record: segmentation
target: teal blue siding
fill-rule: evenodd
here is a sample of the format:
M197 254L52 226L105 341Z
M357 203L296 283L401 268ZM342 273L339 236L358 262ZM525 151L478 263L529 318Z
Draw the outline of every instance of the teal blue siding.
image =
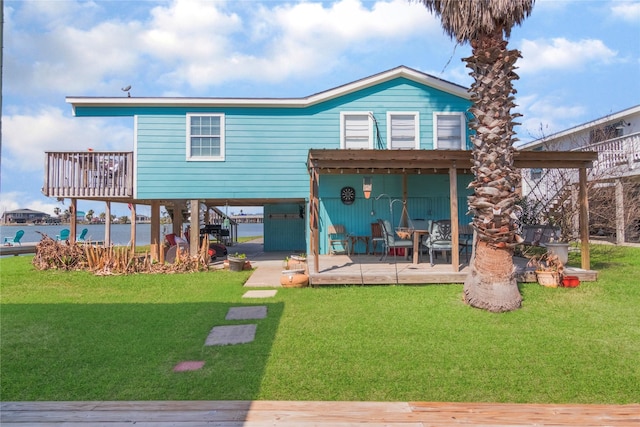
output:
M106 115L111 116L135 115L137 119L136 186L136 197L143 199L200 199L253 198L304 199L309 195L308 174L305 162L310 148L340 148L340 113L346 111L371 111L376 119L382 146L386 149L386 116L388 111L417 111L420 115L420 148L433 149L433 112L467 111L470 101L405 78L398 78L305 108L245 107L204 108L174 107L76 107L76 116ZM223 113L225 117L225 161L186 161L186 113Z
M399 225L402 212L402 175L373 175L373 189L370 199L365 199L362 189L362 179L364 175L323 175L320 179L320 210L319 231L320 253L327 253L328 236L327 231L331 224L343 224L351 235L371 236L371 223L381 219L388 219L395 226ZM449 190L449 175L414 175L407 178L407 210L410 219L448 219L450 215ZM458 175L458 220L465 225L472 220L467 214L467 196L472 193L466 187L472 179L472 175ZM350 205L344 205L340 199L340 189L348 185L356 190L356 201ZM378 200L374 199L383 193L390 197L383 196ZM390 208L390 201L396 200Z
M290 251L293 253L306 253L306 235L305 233L306 219L305 205L301 204L290 204L278 204L274 205L270 204L264 206L264 249L266 252L279 251Z
M471 100L432 87L404 77L398 77L388 81L379 80L375 85L336 97L310 97L325 100L305 107L289 105L192 107L176 104L145 106L130 104L93 106L76 105L75 116L135 117L135 198L151 200L192 199L255 199L273 202L264 206L264 251L308 252L308 217L309 177L306 161L310 149L340 149L341 112L372 112L376 122L374 148L387 149L387 112L418 112L420 120L420 149L429 150L434 148L433 114L437 112L466 112L471 104ZM321 175L319 188L320 206L319 219L320 253L327 253L327 229L330 224L343 224L351 235L370 236L371 224L379 218L389 220L397 227L402 212L403 180L401 175L373 175L373 191L370 199L364 199L362 188L362 175ZM407 209L411 219L434 219L449 218L449 175L414 175L407 178ZM225 116L224 136L225 140L224 161L187 161L187 113L219 113ZM469 223L471 218L466 215L469 175L458 175L459 222ZM354 187L358 196L352 205L345 205L339 200L340 189L347 185ZM374 200L381 193L389 196ZM468 129L466 145L470 149ZM303 205L294 200L307 200Z

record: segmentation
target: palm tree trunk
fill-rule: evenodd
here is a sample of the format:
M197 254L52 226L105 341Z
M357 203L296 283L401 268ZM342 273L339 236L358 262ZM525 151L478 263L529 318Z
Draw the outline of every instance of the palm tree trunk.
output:
M512 80L519 78L514 71L514 64L521 54L516 50L507 50L507 43L502 36L502 30L471 41L473 55L465 60L475 81L471 87L473 105L470 111L474 117L470 124L475 133L471 138L473 145L473 168L475 179L470 185L474 190L474 195L469 197L469 207L474 216L473 223L477 237L470 265L470 273L464 283L464 299L469 305L495 312L510 311L520 307L522 299L515 280L513 260L514 247L520 239L517 230L516 200L517 196L515 191L520 181L519 171L513 168L514 118L520 115L511 113L511 108L515 107Z

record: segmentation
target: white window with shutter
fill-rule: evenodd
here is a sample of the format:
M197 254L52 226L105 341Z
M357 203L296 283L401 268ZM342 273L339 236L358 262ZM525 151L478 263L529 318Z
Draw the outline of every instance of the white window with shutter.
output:
M373 149L373 121L371 112L341 112L341 138L340 142L343 149Z
M419 134L419 112L387 112L387 145L389 149L420 149Z
M434 149L453 149L458 150L466 148L466 123L464 113L460 112L436 112L434 115Z

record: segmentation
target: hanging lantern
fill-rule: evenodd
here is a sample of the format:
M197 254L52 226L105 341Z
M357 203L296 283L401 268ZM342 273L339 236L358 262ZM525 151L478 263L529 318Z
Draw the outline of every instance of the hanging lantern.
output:
M370 177L363 177L363 190L365 198L365 199L369 199L371 194L372 188L372 177L368 176Z

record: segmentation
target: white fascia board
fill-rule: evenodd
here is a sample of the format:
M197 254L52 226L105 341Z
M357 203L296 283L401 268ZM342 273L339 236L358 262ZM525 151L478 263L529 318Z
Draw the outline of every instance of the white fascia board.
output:
M74 115L76 106L91 107L151 107L174 106L197 107L269 107L292 108L303 108L341 96L397 78L403 77L465 99L471 99L466 87L454 84L403 66L341 86L303 98L247 98L163 97L75 97L71 96L66 98L66 102L72 105Z
M591 121L568 129L521 145L515 148L518 150L530 150L546 144L552 141L563 138L569 135L583 131L595 127L622 119L633 114L640 113L640 105L635 106Z

